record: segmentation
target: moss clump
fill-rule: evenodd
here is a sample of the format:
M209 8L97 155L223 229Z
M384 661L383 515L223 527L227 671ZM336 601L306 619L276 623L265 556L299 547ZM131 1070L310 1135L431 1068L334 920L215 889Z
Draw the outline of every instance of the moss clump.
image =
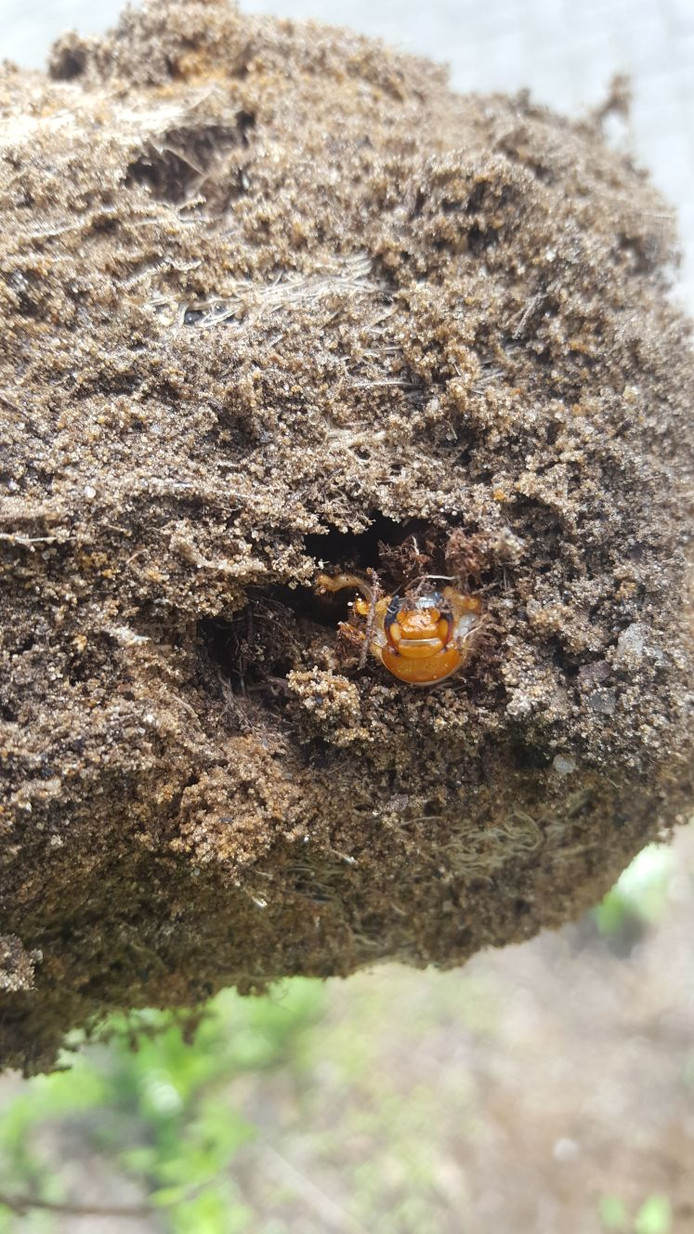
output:
M345 973L380 956L443 965L569 919L598 898L640 845L670 827L691 800L684 550L693 375L688 326L666 297L672 239L668 214L642 173L603 144L598 117L573 124L521 98L455 96L441 69L342 31L242 16L224 4L162 3L125 15L113 35L88 42L71 35L55 46L47 78L5 66L0 75L0 249L2 470L0 476L2 845L0 883L4 929L32 961L33 979L3 996L1 1052L7 1062L46 1066L65 1026L120 1005L189 1004L227 983L254 990L279 975ZM423 573L449 573L484 599L487 637L464 672L432 691L403 688L337 633L347 601L313 594L318 567L376 572L386 592Z

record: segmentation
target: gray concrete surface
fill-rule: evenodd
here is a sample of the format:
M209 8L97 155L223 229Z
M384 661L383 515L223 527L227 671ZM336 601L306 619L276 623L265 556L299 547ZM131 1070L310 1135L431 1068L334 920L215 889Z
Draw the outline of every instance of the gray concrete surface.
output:
M244 10L340 23L386 40L400 49L426 54L450 64L453 84L460 90L514 90L528 86L535 97L560 110L575 113L600 101L614 72L625 71L633 78L634 102L629 140L639 160L650 168L654 178L678 212L686 255L678 296L694 311L694 0L426 0L253 0L242 0ZM115 0L0 0L0 54L28 66L41 66L53 37L72 26L86 33L102 30L113 22L122 4Z

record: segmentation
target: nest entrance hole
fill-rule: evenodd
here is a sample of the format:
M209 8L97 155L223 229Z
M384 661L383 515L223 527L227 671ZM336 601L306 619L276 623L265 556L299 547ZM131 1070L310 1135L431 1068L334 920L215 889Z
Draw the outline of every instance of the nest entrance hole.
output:
M304 537L305 552L318 562L322 561L328 570L363 573L370 569L378 570L381 563L381 546L397 546L413 534L410 524L402 524L379 513L371 516L369 526L362 532L343 532L332 526L326 534L312 533Z
M207 659L229 683L234 694L260 688L267 683L276 685L299 660L302 645L306 645L318 626L334 632L348 614L348 606L354 595L349 588L337 593L318 594L313 587L291 587L287 583L248 588L246 607L230 619L206 618L198 622L198 644ZM309 534L304 539L304 552L316 562L316 575L322 568L329 574L349 573L368 579L370 571L375 571L383 590L396 591L418 574L423 574L437 566L434 528L423 520L394 521L379 512L370 517L369 525L363 532L344 532L332 527L326 534Z
M315 560L317 572L321 569L330 574L351 573L368 577L369 571L375 571L383 588L389 590L399 590L406 584L429 570L439 572L443 562L441 532L425 519L409 519L399 522L378 512L370 514L368 527L362 532L343 532L333 527L325 534L312 533L304 537L305 552Z

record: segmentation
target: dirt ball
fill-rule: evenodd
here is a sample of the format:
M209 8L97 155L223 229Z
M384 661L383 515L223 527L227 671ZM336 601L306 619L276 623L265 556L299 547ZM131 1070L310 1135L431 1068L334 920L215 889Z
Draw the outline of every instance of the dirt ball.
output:
M642 171L603 140L603 112L574 123L520 97L458 97L442 69L341 30L245 16L223 3L158 3L127 13L108 37L59 41L45 77L6 65L0 72L0 412L1 812L0 893L10 972L1 995L0 1053L7 1064L47 1067L66 1027L120 1006L193 1004L225 984L253 992L283 974L345 974L382 958L445 966L573 918L599 897L636 851L684 817L692 796L685 546L694 376L689 326L667 297L674 250L670 214ZM400 683L370 650L380 597L426 596L447 587L478 604L481 622L463 667L436 686ZM317 575L351 574L376 590L374 604L349 607L358 590L317 590Z

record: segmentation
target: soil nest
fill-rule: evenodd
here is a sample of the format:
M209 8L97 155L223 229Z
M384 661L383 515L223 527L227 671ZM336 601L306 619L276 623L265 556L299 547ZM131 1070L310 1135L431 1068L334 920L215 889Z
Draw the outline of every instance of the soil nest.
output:
M55 46L46 77L5 65L0 74L0 358L1 768L0 1056L8 1064L48 1067L65 1028L118 1006L193 1004L227 983L251 992L283 974L343 974L382 958L444 966L572 918L597 899L639 847L682 819L692 796L685 540L694 369L687 322L666 298L673 245L670 215L642 172L603 141L603 114L572 123L520 97L457 97L440 68L340 30L244 16L222 3L162 3L126 13L112 35L88 41L69 35ZM317 572L367 577L392 596L426 575L446 575L483 605L482 632L464 669L433 689L402 685L361 648L352 592L316 594Z

